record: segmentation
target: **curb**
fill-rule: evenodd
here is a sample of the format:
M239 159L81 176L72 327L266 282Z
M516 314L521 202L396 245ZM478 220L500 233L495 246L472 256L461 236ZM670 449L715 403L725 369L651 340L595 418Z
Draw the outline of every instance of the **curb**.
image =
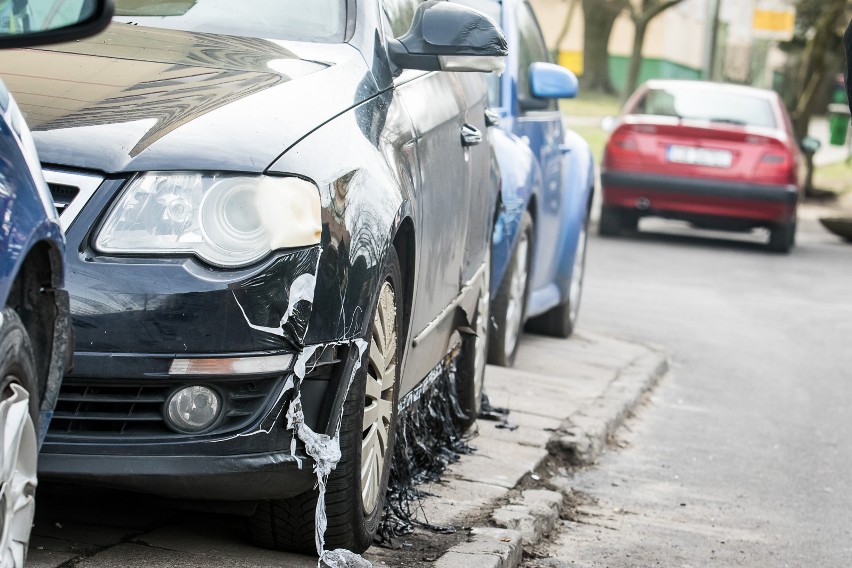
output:
M548 450L553 454L563 451L573 465L583 466L594 464L607 445L609 439L624 422L626 418L635 409L643 395L653 389L670 368L668 357L661 358L660 352L654 352L636 360L619 374L604 394L584 409L566 419L560 433L552 438L548 444Z
M563 454L575 465L592 465L605 449L609 440L640 402L643 396L657 385L670 369L669 355L660 348L640 345L645 351L619 370L599 395L580 405L564 419L535 460L531 471L541 466L550 455ZM525 547L529 548L541 542L556 526L566 497L558 491L531 489L524 491L493 511L487 520L500 528L476 527L472 529L468 541L453 546L432 565L436 568L515 568L520 565Z

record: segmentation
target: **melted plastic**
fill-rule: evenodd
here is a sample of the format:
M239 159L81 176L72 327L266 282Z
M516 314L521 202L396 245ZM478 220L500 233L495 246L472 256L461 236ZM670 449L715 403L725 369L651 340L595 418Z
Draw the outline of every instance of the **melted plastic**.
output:
M324 537L327 526L327 516L325 506L326 487L329 476L342 458L339 440L343 409L339 418L337 428L333 436L315 432L306 424L301 402L300 386L306 374L306 364L320 346L308 346L302 352L294 364L294 396L287 412L287 427L295 433L291 443L291 455L296 455L296 437L305 444L305 453L314 460L313 471L317 478L318 497L315 513L315 535L316 547L319 558L318 566L371 566L368 562L356 554L346 550L324 551ZM358 350L359 354L354 366L346 388L348 393L361 366L361 362L368 345L363 339L356 339L352 343ZM365 563L339 563L347 558L346 562L357 559Z
M474 450L467 442L457 425L466 419L457 396L455 359L440 364L423 382L432 387L424 389L413 400L408 397L401 402L394 452L383 515L375 540L381 546L396 548L395 539L412 532L415 526L445 533L454 532L455 528L434 525L425 520L418 519L418 511L422 512L421 501L427 494L416 487L424 483L438 481L448 466Z

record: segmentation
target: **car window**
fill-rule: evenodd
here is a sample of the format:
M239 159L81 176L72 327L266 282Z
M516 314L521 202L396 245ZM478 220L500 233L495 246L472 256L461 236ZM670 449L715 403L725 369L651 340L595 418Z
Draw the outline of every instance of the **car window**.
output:
M383 10L387 23L390 28L390 33L394 38L398 38L404 35L410 28L416 8L423 0L383 0Z
M550 61L547 49L531 7L526 2L518 4L518 26L520 42L519 46L518 93L519 97L527 99L533 98L530 88L530 74L529 70L532 63ZM549 101L547 109L556 109L556 100Z
M774 128L778 127L771 103L766 97L738 93L716 92L710 90L684 87L649 89L627 114L663 116L700 120L744 126Z
M343 42L345 37L347 10L347 0L241 0L237 3L233 0L117 0L114 20L123 23L180 30L271 39L285 39L320 42Z

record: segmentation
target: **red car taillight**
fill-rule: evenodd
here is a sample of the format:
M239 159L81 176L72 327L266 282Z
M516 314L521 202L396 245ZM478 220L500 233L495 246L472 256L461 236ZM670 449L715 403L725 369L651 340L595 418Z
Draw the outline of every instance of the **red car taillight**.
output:
M624 160L635 161L639 150L639 145L631 127L626 125L622 125L613 132L606 147L603 163L604 167L610 166L614 163Z
M769 150L762 156L754 175L756 179L763 180L774 183L785 183L794 184L797 182L794 161L789 151L785 148L774 148Z

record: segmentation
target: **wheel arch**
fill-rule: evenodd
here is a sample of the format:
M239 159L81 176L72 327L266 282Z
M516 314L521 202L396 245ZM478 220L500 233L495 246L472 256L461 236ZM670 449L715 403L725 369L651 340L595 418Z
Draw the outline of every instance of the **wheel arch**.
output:
M28 251L21 263L12 282L6 305L18 313L31 340L38 378L39 394L40 401L44 398L49 383L61 377L62 371L61 367L57 369L57 357L64 363L65 349L56 349L63 346L57 344L62 338L62 334L57 334L57 324L61 318L67 317L67 296L62 287L64 280L64 264L61 249L50 240L42 240L35 243Z

